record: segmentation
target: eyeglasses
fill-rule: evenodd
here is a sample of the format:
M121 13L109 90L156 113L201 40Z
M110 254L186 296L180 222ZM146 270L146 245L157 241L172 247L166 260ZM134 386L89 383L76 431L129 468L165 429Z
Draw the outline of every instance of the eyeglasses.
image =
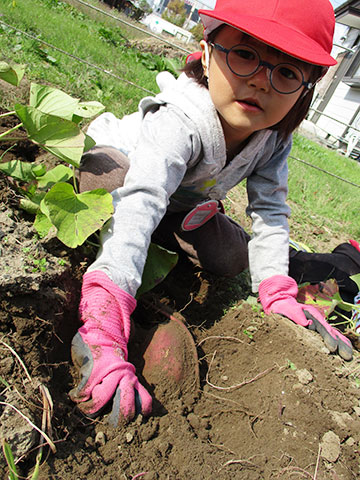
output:
M268 68L268 74L271 86L279 93L284 94L291 94L296 92L303 86L308 89L312 88L314 84L304 80L304 76L301 70L297 66L290 63L281 63L274 65L262 60L256 50L248 45L238 44L228 49L219 44L210 42L208 43L217 50L226 53L226 61L231 72L240 77L249 77L253 75L263 67Z

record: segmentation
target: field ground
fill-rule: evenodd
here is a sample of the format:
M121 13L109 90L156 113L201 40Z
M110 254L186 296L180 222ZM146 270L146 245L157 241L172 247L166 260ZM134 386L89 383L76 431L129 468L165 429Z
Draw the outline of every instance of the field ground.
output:
M55 442L56 454L44 447L39 479L44 480L76 479L81 480L145 479L198 480L244 479L248 480L313 478L319 480L354 480L359 477L360 415L359 388L359 353L350 364L329 353L318 336L278 316L265 317L258 306L245 301L250 293L246 273L233 280L214 278L181 260L170 276L139 304L134 316L136 332L146 332L157 322L167 323L167 317L157 310L170 311L188 327L196 346L200 376L199 384L195 364L187 363L186 376L178 385L159 375L154 382L142 380L154 397L153 415L147 419L139 417L132 423L113 429L107 426L106 416L93 420L82 417L67 396L74 383L74 373L70 357L70 340L78 328L77 309L82 274L95 255L95 249L83 247L71 252L55 239L35 240L30 220L17 207L17 195L9 179L2 176L0 218L1 231L0 282L0 377L2 381L0 435L7 439L17 458L24 456L18 465L19 473L24 476L31 475L40 435L13 409L18 409L40 427L43 407L39 385L48 387L54 406L54 413L48 433ZM319 251L326 251L347 239L327 231L327 242L313 226L301 225L303 236L315 241ZM33 161L41 154L37 147L21 141L8 155ZM242 221L242 190L231 193L227 206L228 213ZM129 353L142 377L139 336L134 335ZM3 457L0 461L1 478L5 478L6 467ZM10 349L15 351L26 367L26 372Z
M5 437L16 457L19 476L30 478L42 440L38 433L21 415L25 415L53 439L55 452L44 444L39 476L39 480L234 480L294 480L306 478L316 480L354 480L360 477L360 356L357 350L351 363L328 353L319 336L279 316L264 316L258 304L249 300L250 291L246 272L232 280L212 277L182 259L164 282L140 301L134 315L135 330L130 345L130 356L142 381L154 397L153 415L147 419L139 416L132 423L113 429L107 425L107 413L95 421L81 416L67 395L76 380L70 356L70 342L79 326L77 312L82 275L97 253L91 245L69 250L52 237L40 240L34 234L31 218L18 208L19 197L11 180L0 173L0 439ZM309 245L319 252L329 252L358 231L358 188L315 176L291 159L290 172L292 183L290 202L293 212L290 224L292 237ZM14 102L26 102L30 80L51 82L86 100L97 98L109 107L116 98L118 113L135 109L141 93L89 71L58 56L55 65L45 61L35 43L19 36L4 34L1 39L4 51L10 48L15 61L32 64L19 89L0 82L0 108L10 109ZM65 36L69 48L76 45L76 53L106 67L116 53L102 54L100 48L130 57L129 77L150 88L155 87L155 73L144 66L143 52L180 56L156 41L131 38L132 46L141 45L141 53L121 47L118 24L108 24L104 30L87 18L89 37L71 39L77 28L84 30L82 15L89 15L84 8L78 16L64 2L41 1L43 16L31 17L31 31L62 45L61 35ZM142 354L142 338L148 339L155 324L170 325L169 313L187 327L193 341L184 341L183 376L181 382L172 382L160 372L147 373ZM358 184L360 179L359 165L337 158L324 165L324 152L311 145L306 146L311 161L315 156L323 167L338 173ZM3 158L54 163L54 158L26 141L21 141ZM230 193L225 203L226 212L250 230L250 225L244 213L246 198L245 188L241 186ZM5 4L2 19L26 24L28 16L21 19L20 7L32 8L28 0L18 3L12 19L9 14L11 2ZM0 455L0 478L8 478L7 465ZM53 402L53 415L50 423L43 415ZM93 48L94 58L82 49L84 45ZM0 132L11 126L1 119ZM43 400L47 389L52 400ZM119 61L119 74L124 68L123 61ZM1 155L9 145L1 145Z

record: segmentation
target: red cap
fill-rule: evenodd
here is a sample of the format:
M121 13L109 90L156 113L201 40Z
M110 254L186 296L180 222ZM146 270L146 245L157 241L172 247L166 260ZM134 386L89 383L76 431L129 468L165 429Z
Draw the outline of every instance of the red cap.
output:
M202 52L201 51L197 51L190 54L186 57L186 59L185 63L187 64L193 61L199 60L201 58L202 54Z
M332 49L335 24L334 10L329 0L217 0L214 10L198 10L204 27L204 36L206 40L210 32L222 24L225 23L246 33L283 52L306 62L318 65L327 66L336 65L336 61L330 54Z

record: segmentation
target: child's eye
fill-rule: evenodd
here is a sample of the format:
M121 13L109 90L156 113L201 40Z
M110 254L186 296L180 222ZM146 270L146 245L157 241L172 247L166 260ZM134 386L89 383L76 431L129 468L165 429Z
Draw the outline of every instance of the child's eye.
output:
M296 70L286 66L279 66L278 70L281 75L285 78L289 80L299 80L299 74Z
M256 57L254 53L255 52L250 51L246 49L237 48L233 50L233 52L234 54L241 59L249 61L253 61Z

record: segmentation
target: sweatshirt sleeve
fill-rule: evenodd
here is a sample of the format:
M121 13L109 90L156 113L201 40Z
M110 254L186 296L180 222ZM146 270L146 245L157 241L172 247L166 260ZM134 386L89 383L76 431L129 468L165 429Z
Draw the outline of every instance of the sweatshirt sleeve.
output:
M201 142L192 122L176 107L164 105L155 112L149 112L143 119L137 147L130 156L130 167L123 186L112 192L114 208L114 215L104 227L101 236L101 245L96 261L89 267L89 271L100 270L107 274L115 284L134 297L140 284L152 234L165 214L171 196L179 186L186 172L188 162L201 154Z
M252 237L249 243L249 265L252 282L252 290L256 292L261 281L274 275L288 275L289 259L289 235L288 218L290 214L290 208L286 205L288 174L287 158L291 148L291 139L289 142L281 145L264 165L255 170L247 180L247 187L249 202L247 213L252 218Z

